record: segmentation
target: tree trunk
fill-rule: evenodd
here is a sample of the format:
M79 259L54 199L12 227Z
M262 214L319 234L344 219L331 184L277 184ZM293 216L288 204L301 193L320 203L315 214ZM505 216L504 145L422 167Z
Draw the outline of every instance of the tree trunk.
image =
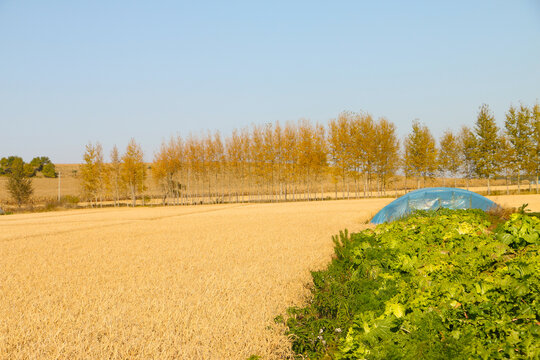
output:
M136 198L135 187L133 184L131 187L132 202L132 206L135 207L136 205Z
M407 188L407 176L405 176L404 183L404 193L406 194L408 189Z
M342 198L344 198L345 186L345 173L343 170L342 185Z
M367 194L367 178L365 172L363 175L363 197L366 198Z

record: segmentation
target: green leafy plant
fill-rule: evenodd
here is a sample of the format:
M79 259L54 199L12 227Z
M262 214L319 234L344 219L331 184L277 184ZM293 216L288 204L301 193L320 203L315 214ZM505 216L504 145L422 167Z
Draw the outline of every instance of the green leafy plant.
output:
M535 358L540 357L540 263L539 248L540 220L522 213L515 214L492 233L490 216L478 210L443 210L435 212L419 212L407 218L350 236L345 232L334 238L336 257L325 271L313 272L312 302L306 307L289 309L287 323L294 350L299 356L312 359L333 358L337 359L450 358L454 359Z

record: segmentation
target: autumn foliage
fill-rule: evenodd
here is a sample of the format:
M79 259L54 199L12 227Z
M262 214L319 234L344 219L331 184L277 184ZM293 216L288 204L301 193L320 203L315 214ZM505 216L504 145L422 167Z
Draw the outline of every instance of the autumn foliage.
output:
M98 203L104 198L113 199L116 205L121 198L130 198L133 206L139 198L144 201L145 181L149 167L151 177L160 190L163 204L182 204L236 202L305 200L383 195L390 190L396 190L396 179L400 177L402 188L418 188L437 176L452 179L465 178L468 184L471 178L485 179L490 192L490 181L496 178L516 179L518 187L522 178L537 179L540 173L540 105L509 107L503 129L499 128L489 107L484 104L479 109L475 123L472 127L463 126L459 132L447 129L437 143L428 126L417 120L413 120L411 132L401 141L397 137L395 124L385 118L374 119L369 113L343 112L325 125L304 119L295 122L258 124L235 130L225 137L219 131L173 137L162 143L150 166L145 165L142 149L132 138L122 157L114 147L109 165L104 163L101 144L87 145L81 172L82 191L87 200Z

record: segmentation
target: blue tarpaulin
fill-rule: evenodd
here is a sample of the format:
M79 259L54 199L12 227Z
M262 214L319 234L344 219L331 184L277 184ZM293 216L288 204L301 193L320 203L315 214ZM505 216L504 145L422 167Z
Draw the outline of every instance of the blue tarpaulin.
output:
M438 187L436 188L426 188L410 192L395 200L386 206L373 217L371 223L376 224L393 221L403 217L417 210L436 210L440 208L459 209L480 209L486 211L498 205L485 197L471 191L455 188Z

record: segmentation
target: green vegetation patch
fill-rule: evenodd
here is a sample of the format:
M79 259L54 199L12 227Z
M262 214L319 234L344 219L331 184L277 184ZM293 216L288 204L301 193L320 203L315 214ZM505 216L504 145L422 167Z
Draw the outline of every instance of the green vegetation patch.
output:
M442 210L435 212L419 212L407 218L350 236L345 231L334 238L336 257L325 271L312 272L313 283L311 303L306 307L289 309L287 322L294 349L299 358L322 359L487 359L540 358L540 352L540 235L540 219L523 214L513 214L510 219L495 226L491 217L480 210Z

